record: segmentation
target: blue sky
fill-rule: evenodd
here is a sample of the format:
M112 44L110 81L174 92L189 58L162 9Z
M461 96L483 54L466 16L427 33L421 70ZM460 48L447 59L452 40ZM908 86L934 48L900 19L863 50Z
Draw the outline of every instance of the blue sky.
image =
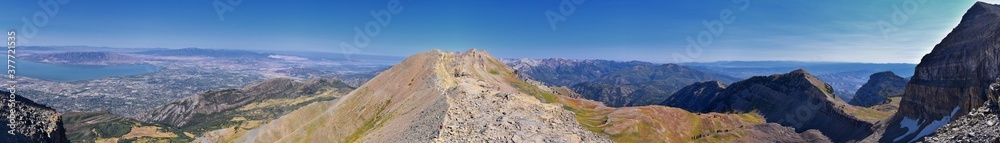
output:
M460 51L472 48L486 49L498 57L515 58L554 58L632 60L659 62L695 61L702 62L737 60L772 60L916 63L957 24L961 16L974 2L970 0L953 1L883 0L806 1L780 0L776 1L748 0L749 4L727 0L696 1L680 0L634 0L630 1L586 0L577 5L570 0L516 0L494 1L448 0L439 1L420 0L400 0L401 9L371 40L367 46L354 51L363 54L392 55L405 56L433 49ZM357 27L364 28L367 22L376 21L369 12L387 9L388 0L363 1L359 0L345 1L297 0L281 1L242 0L238 5L228 4L232 9L220 17L212 0L198 1L138 1L132 0L72 1L59 5L59 10L43 25L36 24L38 31L26 38L22 18L32 19L34 14L46 11L36 3L57 0L23 1L6 0L0 6L0 27L21 31L22 45L57 46L71 45L131 48L174 48L197 47L204 48L343 52L340 43L353 43ZM731 23L725 24L712 37L708 45L688 53L688 36L697 39L702 31L713 32L702 22L717 20L727 9L732 17ZM565 21L556 22L554 30L546 15L546 11L552 11L565 17ZM560 5L576 7L573 13L559 13ZM881 20L897 29L886 32L878 26ZM893 23L891 16L906 17Z

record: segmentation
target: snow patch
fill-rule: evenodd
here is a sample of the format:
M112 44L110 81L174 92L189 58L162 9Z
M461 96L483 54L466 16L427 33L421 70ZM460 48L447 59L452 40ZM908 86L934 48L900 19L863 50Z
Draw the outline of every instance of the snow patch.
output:
M916 132L916 136L908 142L915 142L916 140L921 138L932 133L949 122L950 122L951 117L955 115L960 107L956 106L953 110L950 115L944 117L938 120L934 120L929 124L924 126L924 128L918 132L917 132L920 127L919 123L923 122L923 119L913 119L906 117L900 122L900 126L909 130L904 134L894 139L893 142L897 142L907 136Z

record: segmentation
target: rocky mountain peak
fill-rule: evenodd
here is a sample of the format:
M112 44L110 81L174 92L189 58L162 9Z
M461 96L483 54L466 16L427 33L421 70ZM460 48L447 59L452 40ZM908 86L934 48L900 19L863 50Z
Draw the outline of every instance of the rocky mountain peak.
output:
M1000 49L1000 5L996 5L978 2L969 9L960 22L931 52L923 57L920 63L915 69L914 75L904 91L898 112L888 121L886 130L881 136L880 142L909 142L916 141L938 129L958 117L963 116L973 110L983 106L986 100L989 100L988 88L1000 74Z
M867 107L888 102L887 99L891 97L897 97L902 96L906 87L907 79L900 77L889 71L876 73L871 75L868 82L861 87L856 93L857 94L849 103L853 105L862 106Z
M903 77L901 77L895 74L891 71L883 71L885 72L881 72L875 73L870 76L869 77L870 80L890 80L903 79Z

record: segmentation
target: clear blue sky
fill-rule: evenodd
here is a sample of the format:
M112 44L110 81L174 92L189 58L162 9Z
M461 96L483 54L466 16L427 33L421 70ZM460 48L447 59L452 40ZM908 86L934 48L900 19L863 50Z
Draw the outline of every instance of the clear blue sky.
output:
M377 36L372 37L370 44L357 52L364 54L395 55L404 56L432 49L459 51L471 48L486 49L498 57L517 58L553 58L632 60L659 62L675 62L674 53L684 55L694 61L747 60L847 61L856 62L896 62L915 63L955 26L962 15L974 2L970 0L942 1L932 0L915 4L915 12L904 13L906 22L891 23L895 6L906 10L906 0L851 0L839 1L751 0L746 10L739 9L743 4L725 0L698 1L680 0L587 0L577 6L573 13L565 15L566 20L557 23L554 31L544 13L549 10L559 13L560 0L501 0L491 1L469 0L400 0L402 10L392 18ZM57 13L29 39L21 45L57 46L72 45L135 48L178 48L193 47L227 49L256 49L341 52L340 42L354 43L354 27L364 27L367 22L376 20L368 12L387 9L388 0L344 1L312 0L267 1L259 0L243 0L220 18L212 0L191 1L109 0L91 1L73 0L60 6ZM45 11L33 0L5 0L0 6L0 27L19 30L24 35L22 16L31 19L34 13ZM735 20L724 28L700 54L685 54L688 37L697 37L700 32L709 31L701 22L718 20L725 9L730 9ZM878 21L887 21L898 29L883 34L878 25Z

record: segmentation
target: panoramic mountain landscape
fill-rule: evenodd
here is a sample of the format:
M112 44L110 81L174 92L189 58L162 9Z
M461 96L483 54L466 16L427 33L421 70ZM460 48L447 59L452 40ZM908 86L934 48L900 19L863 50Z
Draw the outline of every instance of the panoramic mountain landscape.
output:
M0 142L164 143L305 142L369 143L424 142L444 143L463 142L649 143L686 142L824 142L837 143L1000 142L1000 6L993 1L798 1L780 2L739 0L729 1L675 1L621 2L617 1L501 2L484 1L424 2L390 0L339 2L320 1L275 3L263 1L215 1L210 5L187 2L164 3L156 1L72 2L61 1L11 2L32 8L2 7L18 13L38 13L18 21L26 24L8 32L8 71L0 80Z

